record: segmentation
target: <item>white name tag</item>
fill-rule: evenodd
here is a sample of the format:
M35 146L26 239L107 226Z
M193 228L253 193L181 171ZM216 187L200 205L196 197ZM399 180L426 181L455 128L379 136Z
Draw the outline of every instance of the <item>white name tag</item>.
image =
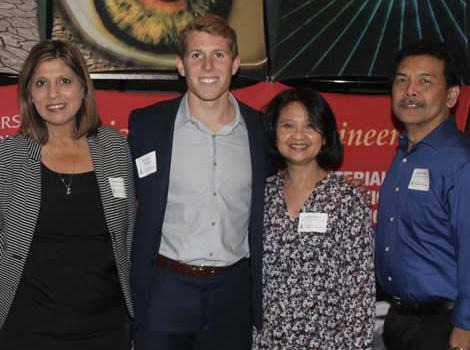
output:
M411 179L408 186L408 189L414 190L425 191L429 191L430 182L429 175L429 169L414 168Z
M328 214L324 213L306 213L302 212L299 216L298 232L314 232L325 233L327 229Z
M157 167L156 152L152 151L140 157L135 160L137 168L139 178L142 178L156 172L157 171Z
M110 177L109 180L110 186L114 197L117 198L127 198L126 187L125 189L124 179L120 177Z

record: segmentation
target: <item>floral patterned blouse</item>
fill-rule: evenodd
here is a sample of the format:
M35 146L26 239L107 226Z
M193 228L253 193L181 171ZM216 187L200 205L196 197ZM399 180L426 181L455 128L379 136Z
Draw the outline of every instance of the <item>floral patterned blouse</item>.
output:
M373 261L373 242L368 201L360 191L332 172L328 172L325 178L320 181L305 203L302 212L327 213L327 225L326 232L298 232L299 218L289 219L283 189L285 172L280 172L268 179L265 191L263 278L263 304L264 312L263 327L261 331L254 330L253 349L285 350L308 349L371 349L373 334L375 310L375 283Z

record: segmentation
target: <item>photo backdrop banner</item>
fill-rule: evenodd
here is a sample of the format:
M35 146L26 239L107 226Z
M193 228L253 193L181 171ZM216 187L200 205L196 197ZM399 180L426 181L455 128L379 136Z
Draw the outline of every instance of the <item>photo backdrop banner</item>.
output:
M362 95L327 93L321 93L330 105L336 117L339 132L345 147L344 161L339 173L361 180L370 189L373 214L373 223L376 223L376 213L379 196L378 192L397 146L397 140L399 133L399 127L392 117L390 102L390 97L386 95ZM127 135L128 131L127 127L128 117L131 110L178 96L176 93L134 93L99 90L96 92L99 112L105 125L118 129L122 134ZM16 99L16 86L0 86L0 137L16 134L20 125L20 121ZM279 83L259 83L249 87L233 90L234 95L245 103L258 110L262 109L276 93L288 87ZM456 120L460 129L464 130L470 108L470 87L462 87L461 93L456 111Z

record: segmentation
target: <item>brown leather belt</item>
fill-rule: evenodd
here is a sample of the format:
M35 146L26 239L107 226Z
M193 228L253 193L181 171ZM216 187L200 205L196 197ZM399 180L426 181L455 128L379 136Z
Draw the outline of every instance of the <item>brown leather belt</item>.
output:
M220 274L228 268L237 265L237 263L228 267L204 266L191 265L182 263L168 258L161 255L158 255L155 260L156 266L172 271L172 272L188 276L197 277L210 277L215 276Z

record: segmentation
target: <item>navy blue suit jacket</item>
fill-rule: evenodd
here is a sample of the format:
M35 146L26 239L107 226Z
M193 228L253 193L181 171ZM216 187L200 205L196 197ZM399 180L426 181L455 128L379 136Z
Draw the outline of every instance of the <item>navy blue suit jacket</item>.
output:
M178 98L173 100L162 102L132 111L129 120L129 142L133 160L155 150L157 161L157 172L141 178L135 175L138 204L136 225L134 233L131 266L131 282L132 294L135 305L135 327L140 327L144 325L147 319L146 314L150 298L152 277L155 270L155 258L158 253L161 240L162 228L168 196L169 178L175 119L182 98ZM252 279L252 300L253 324L259 328L262 320L262 284L261 280L262 264L262 244L264 189L265 173L265 158L263 125L260 113L239 102L241 113L245 121L248 132L252 171L252 192L249 234L250 259Z

